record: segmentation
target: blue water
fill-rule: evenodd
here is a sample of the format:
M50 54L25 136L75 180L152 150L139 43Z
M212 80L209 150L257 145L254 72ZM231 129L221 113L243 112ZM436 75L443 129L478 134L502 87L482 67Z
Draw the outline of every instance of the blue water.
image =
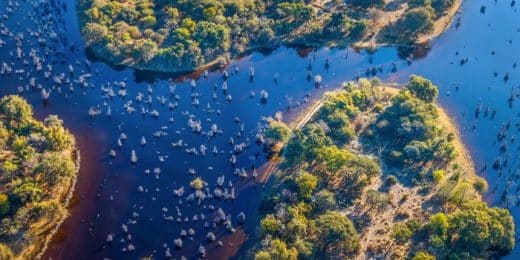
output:
M510 207L518 227L518 212L515 179L517 166L517 143L509 144L507 153L500 155L496 135L503 123L511 122L508 138L516 133L517 113L516 95L511 108L508 102L511 92L518 93L519 73L513 65L520 57L520 52L516 51L519 40L520 17L509 1L477 1L466 2L461 9L461 27L451 28L434 42L430 52L410 65L398 57L398 51L393 48L382 48L371 54L364 51L322 49L302 56L294 49L280 48L268 54L255 53L233 62L226 68L232 73L237 65L240 71L228 79L228 94L233 95L230 104L221 89L223 80L221 71L210 72L207 78L198 77L195 89L190 86L191 76L156 76L127 69L116 69L92 60L89 71L74 8L74 1L66 1L68 9L59 14L55 11L49 15L62 19L51 26L68 44L56 43L39 46L36 37L30 37L27 29L43 28L45 17L43 5L33 6L37 1L21 1L20 6L4 23L14 34L23 33L22 47L24 57L32 47L41 53L47 48L50 54L43 65L53 64L52 76L64 73L75 89L71 92L63 85L61 95L58 90L60 86L44 76L45 68L39 72L9 54L17 46L12 36L0 35L6 44L0 48L1 61L16 69L25 69L23 73L0 76L0 94L18 93L18 86L26 86L32 76L45 88L53 90L48 104L43 104L38 90L33 88L20 93L33 104L38 117L57 113L77 137L82 157L82 167L69 218L64 223L45 256L57 259L98 259L106 257L121 259L149 256L164 258L167 250L177 258L182 255L192 258L196 256L199 244L205 245L211 258L224 258L235 253L245 238L254 236L258 222L258 209L263 188L250 178L242 180L234 174L236 168L244 168L251 176L252 168L260 168L266 160L261 147L255 143L255 136L264 123L263 119L281 111L288 121L305 107L304 98L311 100L374 67L383 69L377 76L386 81L403 83L412 74L424 75L439 85L441 94L438 101L458 123L461 134L479 170L487 163L487 170L480 173L490 182L489 203ZM212 192L220 175L226 176L225 187L231 179L236 193L236 200L207 199L201 205L186 202L185 198L192 191L188 183L198 176L203 177ZM211 207L222 209L231 216L232 224L237 230L233 236L222 225L211 227L215 211ZM214 138L192 132L187 123L189 117L201 121L202 131L208 131L213 123L223 132ZM230 163L230 136L238 143L245 143L248 147L237 156L236 167ZM478 103L496 110L496 118L475 118L474 113ZM194 239L183 238L183 248L177 251L172 241L180 236L180 230L195 230ZM317 89L312 81L307 81L307 67L312 64L312 73L324 77L322 88ZM508 167L499 172L490 167L498 156L509 157ZM189 155L185 150L194 147L199 151L201 143L208 147L207 155ZM205 239L206 235L211 230L225 245L221 248ZM93 75L87 80L89 87L81 87L75 80L87 72ZM119 88L114 82L125 81L127 96L123 98L117 95ZM109 85L117 92L115 97L105 98L101 89ZM130 115L125 112L124 104L131 100L137 111ZM91 106L102 111L98 117L90 118L87 112ZM261 89L270 93L266 104L261 104L259 96ZM243 211L247 217L245 225L238 225L236 215ZM180 149L171 148L171 143L182 139L187 146ZM174 197L173 190L182 187L186 190L182 198ZM119 149L117 140L123 132L129 137ZM134 149L139 160L134 166L130 162L130 154ZM249 81L249 66L254 66L256 72L253 82ZM174 83L179 100L171 96L169 86ZM152 104L145 104L148 94L148 85L152 90ZM198 93L199 106L193 105L192 93ZM134 99L140 91L146 97L139 103ZM112 160L107 153L112 148L118 153ZM157 138L152 134L162 130L168 134ZM506 187L510 187L504 204L502 193ZM391 73L391 63L396 63L399 71ZM74 73L68 74L68 63L73 63ZM144 147L139 144L142 135L148 141ZM510 257L515 258L520 253L517 246ZM178 103L174 110L168 108L168 102ZM220 151L215 157L211 152L214 145ZM155 110L160 113L156 119L148 113ZM111 243L106 242L108 233L115 236ZM113 112L111 118L105 115L109 106ZM158 179L153 172L155 167L161 170ZM487 6L485 15L479 12L482 5ZM277 84L272 78L277 72L280 76ZM5 10L6 1L1 1L0 10ZM178 223L176 206L182 214ZM160 104L158 97L166 99L165 105ZM131 243L136 250L125 251ZM165 216L173 216L174 221L164 220ZM325 67L326 59L330 59L330 68ZM468 62L461 66L460 61L467 58ZM509 76L507 83L503 79L507 72ZM148 112L141 116L141 107ZM71 43L76 47L73 53L70 48ZM137 191L140 185L145 192ZM192 221L195 214L200 219ZM127 225L127 233L121 227ZM209 228L203 226L207 220Z

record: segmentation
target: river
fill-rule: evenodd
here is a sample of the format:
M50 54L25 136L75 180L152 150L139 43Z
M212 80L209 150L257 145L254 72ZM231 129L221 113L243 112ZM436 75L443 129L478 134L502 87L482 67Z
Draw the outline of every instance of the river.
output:
M227 94L222 91L222 71L210 72L207 77L196 75L176 76L158 75L113 67L88 59L80 35L74 0L28 0L22 2L2 21L11 32L0 36L5 43L0 49L1 61L13 69L13 73L0 75L0 96L19 92L31 102L39 119L51 113L59 115L77 138L82 160L82 167L68 217L46 251L44 258L63 259L132 259L149 256L160 259L168 255L196 258L199 244L205 245L210 257L218 259L234 255L247 238L254 237L258 224L258 209L264 187L252 181L251 172L266 162L261 145L255 144L255 137L264 119L281 110L285 120L290 120L305 107L304 101L310 101L373 68L383 68L376 76L389 82L405 82L411 73L427 77L440 87L439 102L457 122L464 141L470 151L478 170L487 165L486 170L480 172L490 183L487 201L492 204L509 207L515 218L516 225L520 227L516 180L518 164L516 143L510 144L507 153L501 154L496 136L502 125L511 122L508 138L516 134L520 73L514 64L520 60L520 53L516 49L520 40L520 15L509 1L469 1L461 7L461 27L452 28L435 40L430 51L409 65L399 57L396 48L381 48L373 53L351 50L324 49L308 52L283 47L268 53L254 53L232 62L227 69L230 73ZM185 199L192 191L188 184L198 175L208 183L209 193L213 193L219 176L225 176L224 186L230 191L228 182L232 181L237 199L206 198L200 205L196 201L189 203ZM229 215L236 233L232 234L222 225L212 226L218 207ZM27 87L32 77L46 89L53 89L49 102L42 103L38 88ZM32 47L41 58L48 51L42 70L37 71L28 55ZM495 118L475 118L475 109L480 103L496 113ZM185 236L182 250L176 250L173 240L181 237L180 232L192 228L194 236ZM307 67L311 67L312 73L323 77L322 87L318 89L307 77ZM490 167L499 156L509 157L507 166L499 172ZM244 144L244 152L236 152L236 167L230 163L233 147L230 143L231 136L235 145ZM212 230L225 246L219 247L216 242L208 243L205 235ZM16 36L21 32L25 36L17 41L23 53L16 59ZM236 168L245 170L250 176L244 180L235 175ZM7 13L9 1L0 1L0 14ZM262 103L259 96L262 89L269 93L268 102ZM70 83L57 83L52 77L62 74ZM235 218L241 212L245 213L246 221L243 226ZM120 148L117 142L122 132L128 137ZM129 160L133 149L138 159L134 166ZM181 199L173 194L182 187L186 190ZM217 127L216 134L211 137L207 134L214 123ZM518 258L520 251L517 246L508 258ZM249 81L249 69L253 65L255 69L255 78ZM171 144L183 140L183 148L172 148ZM88 110L101 111L98 116L89 117ZM40 37L30 36L31 31L41 30ZM108 154L111 148L118 154L113 160ZM207 155L201 155L201 144L208 148ZM62 41L52 42L54 30ZM391 63L397 63L397 72L391 73ZM143 135L148 142L144 146L139 143ZM44 77L52 63L51 77ZM47 38L47 43L38 43L38 38ZM191 86L191 77L196 78L196 87ZM144 96L140 103L135 99L140 93ZM272 77L278 72L279 78L277 84ZM485 15L480 12L482 4L486 6ZM115 92L115 96L107 95L109 88ZM53 16L54 24L48 24L49 16ZM128 114L127 108L136 108L135 112ZM187 124L190 117L195 131ZM228 94L233 98L231 102L225 101ZM170 95L170 87L174 85L174 95ZM213 146L219 151L216 155L212 153ZM511 104L507 101L512 94L514 98ZM107 236L113 236L113 241L107 242ZM328 58L331 67L324 66ZM69 63L75 71L69 73ZM105 116L110 106L111 116ZM202 130L197 134L199 124Z

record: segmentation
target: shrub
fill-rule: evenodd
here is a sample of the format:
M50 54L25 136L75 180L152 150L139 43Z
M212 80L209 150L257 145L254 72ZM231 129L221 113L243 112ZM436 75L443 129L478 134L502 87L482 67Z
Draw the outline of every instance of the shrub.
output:
M437 170L436 170L432 172L432 177L435 183L437 184L441 182L444 178L446 174L444 170L439 170L441 169Z
M385 185L390 187L391 186L395 185L395 183L396 185L398 181L397 179L394 175L390 175L385 178Z
M488 184L486 180L478 176L473 185L475 189L476 190L482 195L486 193L488 190Z

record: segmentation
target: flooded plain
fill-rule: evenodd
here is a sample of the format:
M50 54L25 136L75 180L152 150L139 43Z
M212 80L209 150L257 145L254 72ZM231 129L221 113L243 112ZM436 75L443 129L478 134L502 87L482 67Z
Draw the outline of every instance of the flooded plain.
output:
M2 66L0 72L0 95L19 93L31 102L39 119L50 114L58 114L77 138L82 160L81 169L69 216L46 251L44 258L63 259L133 259L146 256L162 259L170 256L196 258L202 251L212 258L223 258L235 255L247 239L255 236L259 222L258 209L265 187L257 181L266 160L259 137L266 118L281 114L284 120L289 121L325 92L340 87L342 82L360 77L375 76L389 82L405 82L411 73L427 77L440 87L439 102L457 122L464 141L471 153L478 171L489 183L488 203L510 208L518 227L520 214L517 182L519 175L518 145L514 138L520 129L518 102L520 78L516 62L520 60L520 52L516 51L520 38L520 16L514 3L507 1L470 1L465 3L452 28L436 40L428 53L417 54L410 64L402 58L402 50L387 46L371 52L342 49L299 50L282 47L268 53L257 53L235 60L225 68L211 72L177 76L154 74L113 67L88 59L80 36L74 1L70 0L0 1L0 54ZM518 245L509 257L513 259L520 255ZM323 79L317 89L314 79L317 75ZM193 189L201 183L193 183L198 177L202 180L202 188ZM501 141L496 138L499 133L508 137ZM501 152L504 141L508 148Z

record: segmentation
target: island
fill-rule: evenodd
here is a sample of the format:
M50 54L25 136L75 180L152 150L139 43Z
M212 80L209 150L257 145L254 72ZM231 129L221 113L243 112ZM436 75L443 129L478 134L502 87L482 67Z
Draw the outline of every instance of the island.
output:
M508 210L489 206L481 200L488 188L487 182L475 173L473 162L461 141L457 129L446 113L435 104L438 88L429 80L413 75L405 86L395 88L376 79L346 83L341 90L326 94L310 120L301 127L292 127L273 119L265 130L265 135L271 151L280 155L282 160L268 184L267 192L261 206L261 218L257 242L250 253L253 259L344 259L360 258L431 260L429 259L490 259L507 253L514 248L515 239L513 218Z
M19 96L3 96L0 100L0 220L0 259L36 259L40 257L50 239L67 215L67 204L71 196L78 172L79 156L75 147L75 140L72 134L62 126L62 122L56 115L49 115L42 123L33 117L32 106Z
M231 58L238 57L254 50L271 49L281 45L308 47L338 46L343 47L351 45L367 48L373 48L383 45L407 45L427 42L444 31L450 24L460 5L460 0L351 0L347 1L337 0L225 0L221 1L213 0L80 0L78 5L81 30L89 52L95 57L115 66L126 66L141 70L160 72L177 73L187 72L220 64L224 64Z

